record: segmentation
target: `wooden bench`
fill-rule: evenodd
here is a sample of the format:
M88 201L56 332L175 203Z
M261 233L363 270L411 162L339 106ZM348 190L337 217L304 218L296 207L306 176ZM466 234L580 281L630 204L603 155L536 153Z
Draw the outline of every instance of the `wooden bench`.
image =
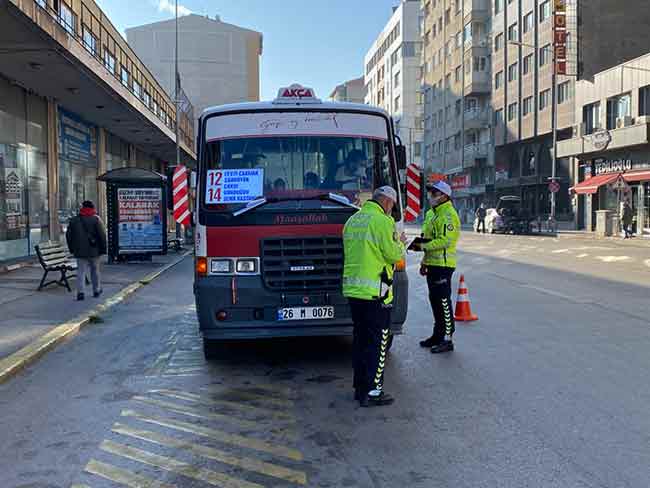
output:
M73 257L69 254L67 249L61 242L47 241L34 246L40 263L44 271L44 274L39 285L38 292L50 284L56 284L66 287L68 291L72 291L68 279L76 276L75 272L77 268L77 264ZM61 277L57 280L46 282L46 278L50 272L59 272Z

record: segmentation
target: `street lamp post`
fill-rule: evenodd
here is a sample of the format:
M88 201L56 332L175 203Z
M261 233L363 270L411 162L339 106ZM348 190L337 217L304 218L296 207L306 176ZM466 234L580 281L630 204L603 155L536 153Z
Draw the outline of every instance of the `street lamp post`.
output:
M176 122L175 126L176 148L176 166L180 166L181 159L180 156L180 144L179 140L180 134L180 88L179 84L180 82L178 58L179 44L179 31L178 0L176 0L175 5L175 72L174 76L175 80L175 114ZM176 238L181 239L181 225L176 221L175 230Z

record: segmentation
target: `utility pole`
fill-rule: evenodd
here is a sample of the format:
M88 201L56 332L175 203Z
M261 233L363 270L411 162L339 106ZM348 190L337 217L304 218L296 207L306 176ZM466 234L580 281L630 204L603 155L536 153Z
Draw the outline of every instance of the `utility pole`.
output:
M553 25L553 39L552 48L553 52L552 61L553 64L552 79L552 134L553 140L551 178L552 183L556 181L557 163L557 110L558 112L557 67L556 38L555 32L556 32L555 22L556 10L554 5L552 13ZM551 191L550 198L551 205L549 222L555 229L556 215L556 193Z
M176 166L180 166L181 162L180 153L180 140L179 142L180 133L180 81L178 57L179 53L179 28L178 5L178 0L176 0L175 5L175 83L175 104L176 122L175 126L176 146ZM176 223L175 230L176 238L181 238L181 226L177 221Z

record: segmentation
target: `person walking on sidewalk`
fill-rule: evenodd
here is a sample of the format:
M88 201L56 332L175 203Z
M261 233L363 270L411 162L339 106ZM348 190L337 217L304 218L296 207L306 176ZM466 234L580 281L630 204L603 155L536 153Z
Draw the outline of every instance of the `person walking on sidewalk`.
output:
M94 297L99 297L102 292L100 277L100 257L107 253L107 244L106 233L103 223L97 215L92 201L84 201L78 215L70 219L66 233L66 238L69 250L77 260L78 265L77 276L77 300L85 300L85 283L88 272L90 273Z
M486 231L486 225L485 221L486 217L486 212L485 205L483 202L476 211L475 215L478 220L477 226L476 228L476 232L480 232L481 227L482 227L482 231L485 235Z
M426 276L430 301L435 322L432 336L420 342L421 347L431 348L431 353L442 353L455 350L452 338L455 328L454 314L452 308L452 276L456 267L456 247L460 231L460 224L458 216L451 200L452 191L449 185L442 181L427 185L428 197L431 207L426 214L422 230L422 237L428 241L418 247L425 253L420 268L420 275Z
M623 226L623 229L625 234L624 239L627 239L633 236L632 230L633 212L629 202L625 201L623 205L621 218Z
M399 239L391 213L397 201L397 193L391 186L382 186L374 191L372 199L364 203L361 209L348 220L343 231L344 259L343 282L343 294L349 301L353 323L353 353L355 398L364 407L390 405L395 400L383 391L383 378L390 335L391 311L393 296L392 289L394 265L404 258L405 249L403 243L407 239L403 233Z

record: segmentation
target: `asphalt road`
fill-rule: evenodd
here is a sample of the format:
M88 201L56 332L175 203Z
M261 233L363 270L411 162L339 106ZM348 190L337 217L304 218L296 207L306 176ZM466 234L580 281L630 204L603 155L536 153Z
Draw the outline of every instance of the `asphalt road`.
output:
M431 323L424 282L417 276L417 255L408 256L411 274L410 307L406 334L396 339L386 374L386 387L398 400L392 407L361 409L352 400L349 339L335 338L236 343L222 350L222 359L208 364L202 358L192 302L190 259L121 304L107 315L0 388L0 484L3 488L204 487L472 487L647 487L650 476L650 388L646 377L650 366L650 272L648 248L580 241L463 234L459 269L466 277L478 323L458 324L455 353L436 357L416 344L430 333Z

